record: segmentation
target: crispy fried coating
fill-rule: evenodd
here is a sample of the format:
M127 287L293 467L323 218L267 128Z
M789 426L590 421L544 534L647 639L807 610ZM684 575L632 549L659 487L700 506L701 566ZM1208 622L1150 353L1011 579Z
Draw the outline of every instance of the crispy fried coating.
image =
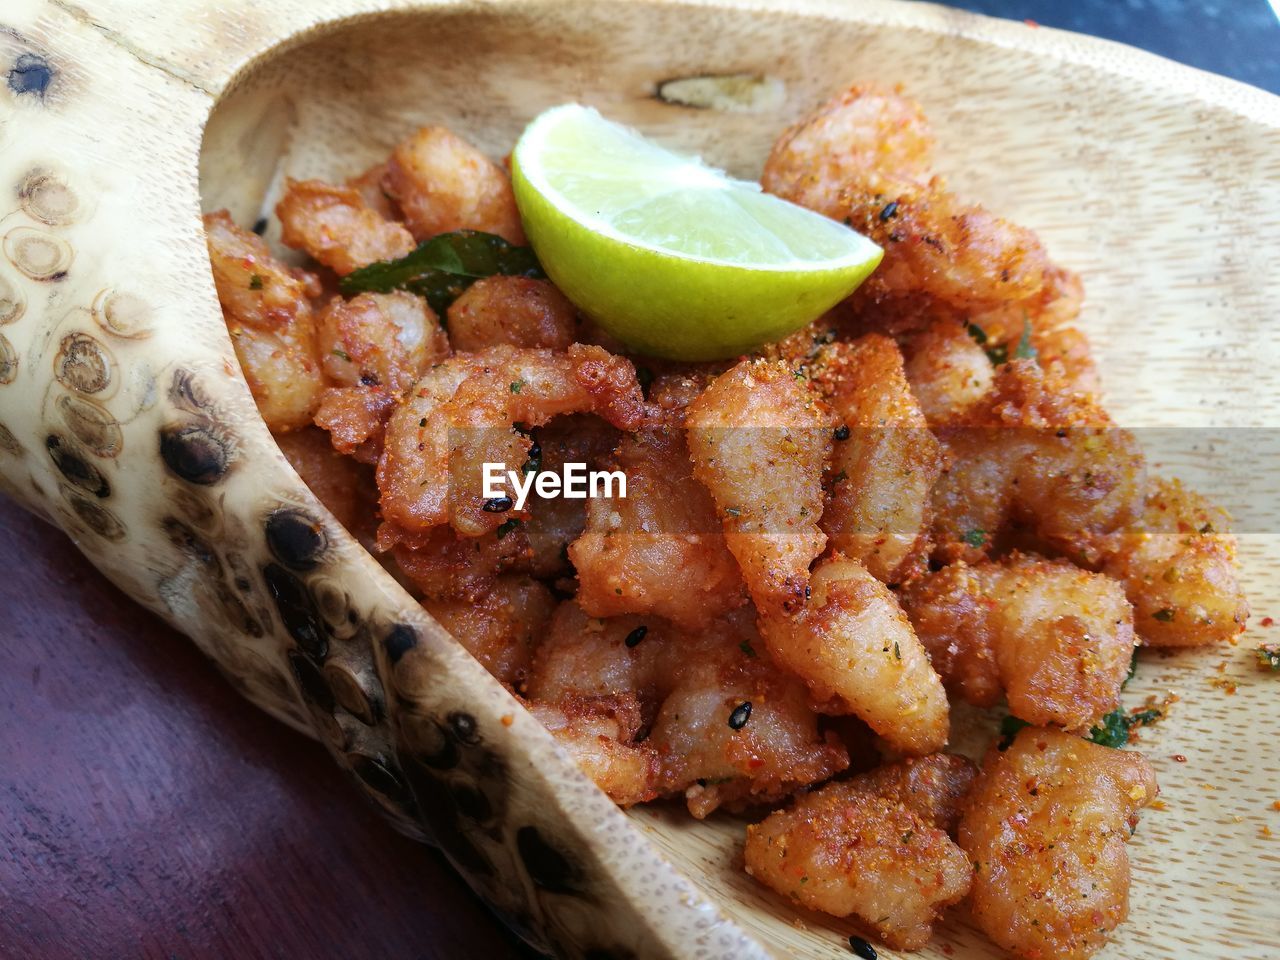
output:
M991 388L995 373L986 352L969 331L965 319L952 315L945 315L932 321L920 331L906 339L903 348L905 356L905 374L922 412L931 425L940 425L966 412L981 400Z
M881 766L843 782L849 785L902 804L928 825L954 836L958 827L965 800L977 774L977 766L968 758L955 754L935 753L926 756L909 758Z
M515 572L528 572L531 567L530 547L522 531L515 530L500 537L493 533L478 537L460 537L449 526L437 526L419 534L409 534L392 524L384 524L378 529L378 549L384 552L391 551L397 564L416 592L424 601L478 603L493 589L499 575Z
M1016 956L1041 960L1083 960L1102 947L1109 933L1127 917L1130 875L1126 844L1136 822L1136 812L1156 798L1158 790L1152 765L1139 753L1102 747L1063 732L1025 727L1006 751L990 750L976 783L966 802L958 840L974 864L971 904L973 920L992 940Z
M334 449L363 463L376 465L381 458L386 424L396 407L398 399L394 393L379 387L357 387L327 388L321 392L319 402L313 418L316 425L329 433Z
M413 237L401 223L388 220L366 203L360 191L352 187L334 185L318 180L297 181L287 178L284 195L274 209L282 227L281 240L286 245L303 251L341 276L374 262L403 257L415 248Z
M317 324L317 341L326 375L337 384L348 387L380 387L396 395L407 391L431 365L445 359L450 353L449 341L434 312L422 298L403 291L389 293L361 293L349 301L335 296L320 313Z
M683 793L690 812L701 819L723 804L733 807L782 799L801 786L825 779L848 766L848 755L833 734L821 734L805 686L766 659L750 610L744 609L716 621L707 629L685 633L661 618L628 616L599 619L587 616L575 602L566 602L555 612L547 640L538 650L527 688L530 698L555 702L622 692L636 696L652 729L647 740L660 757L660 793Z
M920 107L896 91L859 84L842 93L784 132L772 149L761 181L767 190L845 223L879 243L886 251L881 266L856 294L863 308L885 302L909 303L911 311L922 312L933 304L973 311L1036 298L1041 292L1051 264L1037 237L1030 231L998 218L979 206L964 204L951 194L939 178L928 178L930 139Z
M848 754L833 733L821 733L805 685L770 662L761 649L760 639L748 611L723 619L712 632L688 637L659 656L655 685L666 693L653 723L649 741L661 755L663 792L683 791L688 809L696 818L703 818L722 805L732 808L781 800L800 787L826 779L848 766Z
M639 728L639 710L634 698L626 695L564 701L560 703L531 702L526 705L533 716L543 723L585 773L619 805L627 806L655 799L658 762L657 754L647 743L636 743L634 739Z
M1067 383L1044 372L1032 359L1015 359L998 367L993 390L957 424L937 431L948 461L933 493L935 555L944 561L981 559L1010 521L1022 521L1046 547L1085 562L1097 559L1096 540L1128 523L1140 509L1145 480L1145 461L1132 435L1114 425L1095 399L1072 391Z
M1082 733L1119 705L1120 690L1128 672L1135 645L1132 609L1120 584L1109 577L1085 571L1069 563L1013 554L1000 562L970 566L961 561L911 583L903 590L901 600L933 664L950 689L977 706L994 706L1004 694L1014 715L1039 726L1054 725Z
M238 228L224 209L204 216L213 277L231 339L257 407L268 427L276 434L308 425L324 385L315 342L313 317L305 280L273 257L266 244L257 234Z
M367 168L360 174L347 180L346 185L359 193L365 205L385 219L391 221L398 221L402 219L399 210L384 189L382 184L386 174L387 167L386 163L378 163Z
M494 676L505 683L519 685L527 674L535 648L543 636L556 604L554 597L542 583L526 575L512 574L494 578L490 586L478 599L470 597L439 600L423 599L423 607Z
M450 429L444 413L445 407L476 366L475 355L463 354L452 357L427 372L414 386L386 423L385 438L377 469L380 504L384 520L411 533L420 533L448 520Z
M548 281L510 276L497 275L479 279L456 299L448 309L449 338L455 349L462 351L476 351L503 344L521 347L565 350L574 342L576 329L576 310L566 297Z
M691 631L706 627L714 620L747 600L737 564L727 549L714 502L694 476L682 430L662 429L625 435L605 468L620 471L628 478L626 498L593 498L588 502L586 529L568 548L579 579L578 601L591 616L604 617L627 613L660 615Z
M1137 633L1147 645L1165 647L1199 646L1231 640L1243 630L1250 610L1240 583L1235 537L1230 533L1230 519L1225 512L1179 482L1154 479L1146 497L1143 513L1133 524L1103 539L1103 571L1122 582L1133 608Z
M840 917L856 916L893 948L915 950L925 945L942 910L967 895L973 874L968 858L943 830L935 828L901 802L873 793L852 782L837 782L800 797L792 807L773 813L761 823L747 827L745 854L746 869L754 878L805 906Z
M508 176L505 171L469 143L443 127L429 126L420 129L395 148L388 162L382 185L388 195L399 207L414 238L421 241L441 233L466 229L496 234L517 245L525 243L525 239Z
M286 459L320 501L348 531L367 547L372 545L377 522L373 507L376 495L372 474L368 467L334 449L325 433L313 426L277 435L275 439Z
M810 564L823 548L827 539L818 527L823 501L821 478L831 442L827 416L812 393L783 362L747 360L720 376L687 407L686 424L694 474L711 494L721 514L729 550L737 560L753 600L762 613L775 609L799 609L805 596Z
M527 461L533 440L514 426L537 427L560 415L593 411L622 429L638 428L645 415L642 395L631 364L598 348L575 345L565 354L503 346L472 354L458 354L426 373L388 422L383 455L379 463L378 480L384 517L412 534L447 521L462 534L475 537L503 525L517 514L486 511L483 493L483 463L500 463L516 471Z
M818 381L834 411L838 424L831 465L835 478L830 486L820 523L832 549L863 563L873 575L885 582L897 582L912 567L924 559L925 550L921 541L927 529L930 491L940 471L939 448L905 377L902 357L895 343L883 335L869 334L849 344L833 344L834 357L825 364Z
M761 629L772 657L803 679L824 712L856 714L895 749L909 755L926 755L945 746L949 731L949 710L943 686L925 651L892 592L859 563L837 557L821 562L812 573L811 596L801 611L792 617L779 612L762 613Z

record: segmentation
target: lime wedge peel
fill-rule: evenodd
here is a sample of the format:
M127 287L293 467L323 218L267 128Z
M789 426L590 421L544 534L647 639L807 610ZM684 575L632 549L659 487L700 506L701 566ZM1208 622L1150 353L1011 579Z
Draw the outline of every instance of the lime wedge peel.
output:
M877 266L883 254L877 245L841 224L763 192L757 184L733 179L695 158L682 157L581 105L564 105L544 112L526 128L512 155L513 185L526 232L547 273L573 302L615 336L637 351L683 360L703 360L734 356L799 329L851 293Z

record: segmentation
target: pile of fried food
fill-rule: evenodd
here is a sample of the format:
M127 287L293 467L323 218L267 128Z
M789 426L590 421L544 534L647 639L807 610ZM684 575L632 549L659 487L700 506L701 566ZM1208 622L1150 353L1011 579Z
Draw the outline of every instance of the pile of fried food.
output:
M1248 616L1225 514L1191 491L1151 475L1133 438L1107 417L1085 335L1072 325L1082 299L1078 278L1052 263L1035 234L955 197L930 170L931 140L919 106L896 90L854 86L781 135L767 160L764 188L865 232L886 250L881 268L845 303L796 334L744 358L696 365L629 357L546 280L498 274L471 282L440 314L406 290L338 296L339 279L448 231L481 230L517 245L525 242L506 171L443 127L425 127L395 149L388 161L343 184L289 181L277 209L284 244L307 253L312 270L288 267L223 211L205 218L217 290L248 384L283 451L322 501L549 730L609 795L623 806L679 794L698 819L717 809L776 809L746 831L746 871L805 907L855 919L893 948L921 948L943 909L967 898L975 924L1014 955L1045 960L1087 957L1128 914L1127 837L1158 786L1143 756L1089 741L1090 730L1118 708L1136 645L1182 648L1230 641ZM553 470L570 461L626 473L626 499L531 499L525 510L481 493L483 461ZM1026 726L980 764L947 752L950 696L980 706L1006 705Z

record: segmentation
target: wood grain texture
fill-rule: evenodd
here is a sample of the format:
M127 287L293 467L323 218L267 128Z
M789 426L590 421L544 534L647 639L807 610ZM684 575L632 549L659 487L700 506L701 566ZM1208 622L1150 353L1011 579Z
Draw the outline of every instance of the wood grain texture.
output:
M108 584L62 535L0 497L0 553L9 558L0 581L0 606L6 618L0 651L0 956L45 960L294 957L336 960L393 956L437 960L474 956L513 960L534 956L517 946L437 853L401 837L355 794L319 746L252 710L187 641Z
M31 4L28 31L53 43L50 23L80 22L84 30L61 40L66 58L137 71L143 110L118 111L120 126L93 130L112 166L71 172L97 185L98 218L127 224L138 198L121 157L135 157L142 137L171 188L187 190L195 180L192 124L228 86L205 131L200 184L206 207L228 206L243 223L270 208L280 174L337 176L362 168L418 123L446 123L500 155L531 116L552 103L577 98L744 175L755 175L775 133L831 90L854 80L900 82L925 103L942 145L942 167L958 190L1040 231L1056 258L1083 273L1090 293L1084 323L1095 340L1115 411L1123 424L1143 428L1161 464L1231 505L1246 536L1242 550L1257 620L1280 605L1280 470L1275 469L1280 373L1274 306L1280 295L1280 107L1273 97L1112 45L930 7L886 2L409 4L330 0L235 6L211 18L204 3L176 4L169 19L137 15L127 0L93 0L89 8ZM1148 813L1134 841L1134 916L1102 957L1140 960L1186 955L1272 960L1280 950L1280 854L1263 827L1279 830L1280 746L1266 732L1280 717L1276 681L1253 670L1245 648L1267 634L1256 627L1236 649L1146 659L1131 699L1176 688L1183 697L1168 720L1143 735L1165 787L1166 809ZM546 917L572 927L578 942L612 916L644 955L830 957L848 929L812 916L797 927L791 907L753 887L737 868L742 825L728 817L697 825L661 807L616 818L518 716L510 739L497 747L514 776L512 809L527 815L541 802L542 830L587 847L602 875L605 904ZM314 505L272 453L232 368L200 252L195 210L162 196L135 244L119 245L119 232L78 231L79 256L101 268L76 291L87 304L93 283L131 280L150 257L170 267L145 281L158 316L171 320L144 349L116 345L134 370L159 369L169 356L196 357L228 415L247 464L218 491L228 517L252 527L267 489L311 510ZM153 455L130 454L111 468L145 494L111 502L136 534L122 549L84 545L123 587L158 607L149 564L166 549L150 507L173 489L154 480ZM763 72L785 92L756 114L677 108L652 96L662 79L719 72ZM487 725L511 707L439 631L421 625L433 672L422 670L422 699L461 700ZM211 635L192 607L169 611L217 658L249 674L248 652L271 665L287 648ZM343 578L383 608L410 601L335 535ZM957 915L922 957L996 955ZM34 505L57 510L55 476L33 457L9 478ZM51 295L11 329L37 346L68 308ZM42 424L25 410L0 408L22 445L38 451ZM23 120L52 144L72 135L57 120ZM990 727L977 718L956 733L971 750ZM152 441L143 418L125 423L126 443ZM18 379L35 399L45 383L23 365ZM279 694L278 713L301 723L298 705ZM0 178L21 173L20 161L0 157ZM1234 696L1209 682L1221 676L1240 684ZM80 77L69 69L63 89L71 96Z

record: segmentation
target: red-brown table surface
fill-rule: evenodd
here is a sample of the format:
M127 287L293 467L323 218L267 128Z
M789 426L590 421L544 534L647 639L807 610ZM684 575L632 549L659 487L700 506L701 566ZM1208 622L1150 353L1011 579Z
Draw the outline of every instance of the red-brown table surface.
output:
M435 851L397 835L356 793L318 745L281 725L242 700L191 643L114 589L61 535L0 497L0 865L0 959L43 960L258 958L454 960L528 958Z

